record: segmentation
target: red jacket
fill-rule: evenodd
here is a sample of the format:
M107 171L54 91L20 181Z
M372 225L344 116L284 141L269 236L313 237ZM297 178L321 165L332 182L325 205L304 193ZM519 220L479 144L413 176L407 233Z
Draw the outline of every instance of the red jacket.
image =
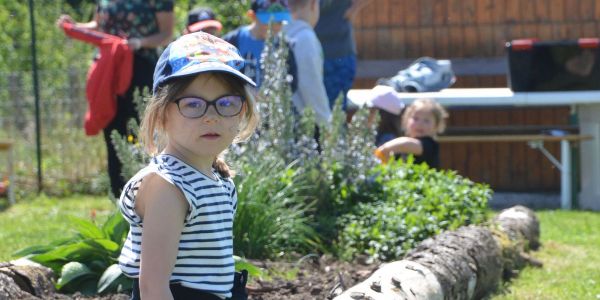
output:
M76 28L73 24L64 22L61 26L67 36L98 46L99 54L90 67L87 76L86 91L86 95L88 103L88 109L85 116L85 122L84 126L86 135L90 136L97 134L109 124L115 116L117 107L117 95L123 95L129 88L131 81L133 69L133 51L124 43L125 39L112 35L93 30L87 29Z

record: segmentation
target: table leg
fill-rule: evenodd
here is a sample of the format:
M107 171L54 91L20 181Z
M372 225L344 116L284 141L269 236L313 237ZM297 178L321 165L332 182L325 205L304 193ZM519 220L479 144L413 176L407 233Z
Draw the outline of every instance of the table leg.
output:
M568 210L572 208L571 193L571 155L570 142L566 140L561 140L561 203L561 208Z

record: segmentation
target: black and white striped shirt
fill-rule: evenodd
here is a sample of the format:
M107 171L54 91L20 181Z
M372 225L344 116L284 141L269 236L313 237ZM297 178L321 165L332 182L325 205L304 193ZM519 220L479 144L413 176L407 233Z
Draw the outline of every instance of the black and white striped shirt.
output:
M233 220L237 203L237 195L233 181L229 178L223 178L213 171L216 176L217 180L212 179L186 163L171 155L162 154L153 158L148 166L141 170L126 184L119 201L120 210L125 218L130 224L130 229L119 259L119 266L126 276L135 278L139 277L142 229L142 221L134 209L135 199L140 183L147 174L155 173L176 186L183 192L189 204L189 210L187 215L179 244L179 250L176 262L170 279L171 283L179 283L183 286L196 289L215 294L221 297L230 297L234 273L233 246Z

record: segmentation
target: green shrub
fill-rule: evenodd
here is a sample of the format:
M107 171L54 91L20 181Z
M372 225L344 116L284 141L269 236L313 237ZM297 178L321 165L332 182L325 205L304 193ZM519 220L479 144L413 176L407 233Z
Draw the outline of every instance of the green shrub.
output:
M382 187L380 199L358 204L340 220L339 224L342 229L338 240L339 254L348 259L360 254L365 254L373 258L386 261L401 258L406 251L413 248L419 242L444 230L457 228L464 225L482 223L486 217L487 203L492 193L488 186L474 183L458 175L453 171L441 171L429 168L426 164L415 165L410 158L408 161L393 161L388 164L378 166L372 169L372 183Z
M310 215L314 209L308 197L313 191L312 187L305 177L292 164L285 166L282 162L264 161L256 165L245 164L240 175L235 177L238 194L238 206L233 228L234 236L234 253L250 258L272 258L291 253L304 253L318 246L318 237L311 225Z
M129 228L128 223L124 220L119 212L115 212L103 225L99 226L88 220L72 217L73 226L77 232L75 236L56 241L47 245L34 246L18 251L14 256L24 256L31 260L39 263L52 269L55 274L61 274L56 286L59 291L67 293L80 292L87 295L115 292L130 289L131 281L123 275L117 264L118 257Z

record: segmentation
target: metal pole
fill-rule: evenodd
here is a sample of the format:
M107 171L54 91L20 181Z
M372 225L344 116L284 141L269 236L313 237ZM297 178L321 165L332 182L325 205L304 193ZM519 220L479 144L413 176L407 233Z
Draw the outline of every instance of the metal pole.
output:
M31 47L33 78L33 82L35 105L36 140L37 168L38 194L43 190L41 159L42 161L41 150L41 134L40 113L39 94L38 73L37 66L36 43L36 35L34 13L34 5L33 0L29 0L30 27L31 29Z
M570 145L569 141L565 140L561 140L561 167L562 165L561 174L561 208L563 209L570 210L572 206L571 203L571 160Z

